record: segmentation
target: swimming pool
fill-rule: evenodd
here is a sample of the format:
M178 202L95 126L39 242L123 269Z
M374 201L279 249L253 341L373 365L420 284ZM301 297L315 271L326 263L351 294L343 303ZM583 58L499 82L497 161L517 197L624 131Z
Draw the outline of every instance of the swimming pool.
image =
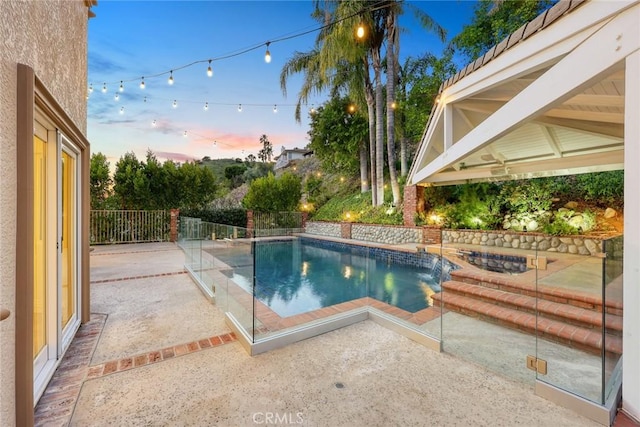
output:
M439 258L429 254L413 254L304 238L285 241L255 242L254 266L244 263L245 268L234 268L232 280L249 292L254 267L256 276L255 297L282 317L286 317L368 296L410 312L419 311L430 306L430 296L439 291ZM229 265L243 265L238 259L221 259Z

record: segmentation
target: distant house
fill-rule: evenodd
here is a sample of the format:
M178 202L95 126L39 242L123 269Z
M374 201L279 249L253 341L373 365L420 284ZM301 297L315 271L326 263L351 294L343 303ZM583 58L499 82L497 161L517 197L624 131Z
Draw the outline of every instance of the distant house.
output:
M291 161L304 158L309 156L313 154L313 150L295 148L293 149L286 149L283 147L280 154L273 159L277 161L273 169L276 170L281 169L287 167Z

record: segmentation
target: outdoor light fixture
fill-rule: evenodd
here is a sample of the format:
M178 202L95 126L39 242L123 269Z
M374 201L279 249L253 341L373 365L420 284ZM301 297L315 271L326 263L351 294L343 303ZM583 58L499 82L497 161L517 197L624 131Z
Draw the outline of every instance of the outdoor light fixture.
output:
M185 129L183 136L186 137L187 137L187 132Z
M348 112L351 114L355 112L356 110L356 108L354 104L350 104L348 107Z
M93 88L92 84L90 84L89 89L89 93L92 93L93 92Z
M121 107L120 112L120 114L124 114L124 107Z
M203 108L205 111L208 111L208 102L205 102L205 104Z
M238 112L242 112L242 106L240 103L238 106Z
M114 96L115 101L118 101L119 99L119 95L117 92Z
M155 126L157 125L157 121L154 119L152 122L152 126L156 127Z
M145 96L143 100L144 103L148 102L147 101L147 97Z
M119 91L122 92L124 91L123 81L122 80L119 87Z
M278 112L277 107L277 105L274 105L273 110L274 113L277 113Z
M266 42L266 46L265 61L266 63L270 63L271 61L271 55L269 49L270 42Z
M208 77L212 77L213 75L213 71L211 65L212 60L210 58L208 61L209 65L207 69L207 75Z
M174 81L173 75L172 73L172 69L170 72L170 75L168 79L168 83L169 85L173 85Z
M395 110L397 106L396 102L394 101L392 101L391 106L392 109Z
M362 39L364 37L365 33L365 29L363 23L360 23L357 28L356 33L357 37L360 39Z
M143 76L141 80L140 87L141 89L145 89L145 83L144 78Z
M174 100L172 106L174 107L172 108L177 108L178 104L177 105L177 100Z
M107 91L106 83L104 83L102 88L102 92L104 93L108 92Z

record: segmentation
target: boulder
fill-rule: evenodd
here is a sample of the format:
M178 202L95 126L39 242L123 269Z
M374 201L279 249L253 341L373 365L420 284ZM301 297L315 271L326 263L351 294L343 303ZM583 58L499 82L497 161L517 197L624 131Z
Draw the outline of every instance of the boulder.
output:
M578 206L578 203L574 201L569 201L563 206L566 208L571 210L575 210Z
M615 209L611 208L607 208L604 213L604 217L607 219L610 219L616 217L617 213L617 212Z

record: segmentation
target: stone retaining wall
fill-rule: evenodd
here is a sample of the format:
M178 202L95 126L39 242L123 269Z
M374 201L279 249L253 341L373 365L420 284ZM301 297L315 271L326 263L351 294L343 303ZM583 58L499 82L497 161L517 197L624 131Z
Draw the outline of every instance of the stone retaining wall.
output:
M311 221L306 223L306 233L334 237L338 237L357 240L372 242L391 244L418 243L422 243L424 234L423 227L412 227L385 225L381 225L349 223L316 222Z
M527 249L537 249L538 251L576 254L585 255L594 255L602 252L602 240L598 238L583 236L575 236L567 237L551 236L535 233L526 233L491 231L465 230L443 230L442 235L443 243L459 243L493 247L497 247Z
M323 236L341 238L341 223L323 222L318 222L310 221L306 223L306 227L305 229L306 233L314 234Z

